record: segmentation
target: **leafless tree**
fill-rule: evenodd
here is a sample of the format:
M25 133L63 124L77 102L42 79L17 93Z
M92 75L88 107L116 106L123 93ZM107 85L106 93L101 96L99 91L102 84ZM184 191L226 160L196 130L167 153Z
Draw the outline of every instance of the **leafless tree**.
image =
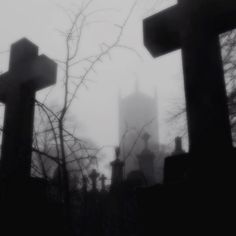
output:
M227 90L228 98L229 109L231 126L233 142L236 144L236 30L235 30L224 33L221 38L222 50L222 56L224 65L224 69L226 85Z
M72 104L75 102L82 87L87 87L90 75L96 72L96 69L99 64L104 62L105 57L110 58L112 51L116 48L123 48L136 52L133 49L121 44L121 40L128 21L135 7L136 1L132 6L127 16L121 24L114 23L114 27L117 28L117 33L111 43L104 42L99 45L99 50L92 55L81 58L80 54L83 35L87 25L91 23L90 20L91 16L105 9L89 10L94 0L89 0L80 5L78 10L73 11L65 10L70 20L70 24L68 28L60 33L63 38L65 49L65 55L64 59L56 60L59 66L59 74L63 76L59 82L62 88L60 94L62 98L61 103L51 107L47 102L52 93L49 92L43 101L36 101L37 125L35 125L34 140L33 152L37 159L37 164L33 162L32 167L34 174L40 174L45 178L49 178L48 171L51 171L52 166L56 167L58 182L62 195L63 202L65 203L66 214L69 216L70 202L70 174L76 170L83 176L94 161L97 148L80 138L74 124L70 118Z

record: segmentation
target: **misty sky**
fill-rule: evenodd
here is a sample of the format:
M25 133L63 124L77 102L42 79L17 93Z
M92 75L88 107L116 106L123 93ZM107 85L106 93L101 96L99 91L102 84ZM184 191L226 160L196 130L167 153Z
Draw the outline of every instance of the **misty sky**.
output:
M73 105L73 117L78 123L79 130L82 136L90 137L98 146L118 144L118 109L117 105L118 97L118 92L120 89L123 97L129 94L134 90L135 79L138 79L141 91L153 96L156 88L158 95L158 108L159 112L158 116L160 127L159 135L162 143L170 144L179 131L179 125L177 128L175 123L168 122L172 112L177 111L179 107L183 104L183 88L181 58L180 51L175 52L160 58L153 59L143 46L142 25L142 19L175 3L175 1L161 0L157 1L151 0L140 0L135 8L122 36L121 43L136 50L141 57L130 51L118 48L113 50L110 57L105 57L102 62L96 66L96 73L92 73L89 78L92 82L87 82L87 88L83 88L78 95L78 99ZM66 14L62 8L70 9L76 11L81 1L59 0L0 0L0 26L1 30L0 51L0 71L4 73L8 68L9 53L7 52L11 43L23 37L27 37L37 45L39 46L40 52L45 54L52 58L64 59L65 55L65 48L63 38L59 32L67 29L70 23ZM103 10L94 15L91 21L97 23L91 23L86 29L82 39L81 56L95 52L99 49L99 44L103 42L109 43L113 41L117 34L117 28L114 24L122 24L134 2L133 0L94 0L87 12L102 9ZM56 86L50 102L55 104L60 98L59 88ZM37 95L40 100L48 91L40 91ZM60 72L58 78L60 81Z

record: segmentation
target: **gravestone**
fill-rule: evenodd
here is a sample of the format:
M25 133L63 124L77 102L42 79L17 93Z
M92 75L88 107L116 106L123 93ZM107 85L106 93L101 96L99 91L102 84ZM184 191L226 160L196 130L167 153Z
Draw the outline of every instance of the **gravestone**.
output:
M9 71L0 76L0 101L5 104L5 112L2 143L0 172L2 179L24 179L30 177L31 163L32 142L34 114L35 93L40 90L56 83L56 65L54 62L44 55L38 56L38 47L27 39L24 38L11 45L10 56Z
M154 170L154 166L155 154L149 149L148 144L150 137L151 137L150 134L146 133L145 132L142 136L142 138L144 142L144 148L140 154L136 156L139 164L139 168L140 170L143 174L146 181L148 185L151 185L155 183Z
M179 155L185 153L184 148L183 150L182 139L181 137L176 137L175 140L175 148L173 152L172 151L172 155Z
M106 191L106 182L107 178L103 173L99 179L101 182L101 189L102 191Z
M188 169L189 165L189 155L184 152L182 145L182 138L180 137L176 137L175 140L175 148L170 157L166 157L165 159L164 166L164 183L166 183L178 181L184 181L186 177L186 173Z
M120 160L120 149L118 146L115 150L116 158L115 160L111 162L112 171L111 176L112 174L111 179L111 186L112 186L122 183L123 179L123 172L124 166L124 162Z
M92 191L97 191L97 180L99 176L99 173L94 169L93 169L89 176L91 180L92 184Z
M225 85L219 38L219 34L231 30L236 27L236 0L178 0L177 4L159 13L144 20L144 43L152 55L158 57L178 49L182 49L182 54L186 103L191 160L191 171L192 175L198 178L207 179L211 178L212 181L217 181L226 173L232 159L232 141L230 128Z

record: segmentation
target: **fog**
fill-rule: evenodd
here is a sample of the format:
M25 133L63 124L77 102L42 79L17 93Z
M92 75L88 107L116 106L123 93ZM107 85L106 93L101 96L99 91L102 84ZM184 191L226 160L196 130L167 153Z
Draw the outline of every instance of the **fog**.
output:
M118 119L118 94L124 97L133 92L137 79L141 92L153 96L156 89L158 98L158 116L160 142L172 147L175 136L182 134L183 130L182 124L170 121L171 116L184 104L183 81L181 59L181 52L177 51L163 57L155 59L150 55L143 45L142 26L142 19L176 2L174 1L162 1L140 0L135 7L126 26L122 35L121 44L128 48L115 48L109 56L104 57L102 62L96 66L96 72L90 74L86 86L81 89L73 106L70 117L75 120L78 127L79 135L92 140L98 146L115 146L119 144ZM27 37L39 47L40 51L53 59L63 59L65 55L65 47L61 31L65 30L71 24L64 9L76 11L81 1L55 0L0 0L0 24L1 32L0 55L0 69L2 73L8 69L9 51L10 44L23 37ZM82 40L81 57L96 52L99 48L102 42L111 43L117 36L117 25L122 24L127 16L134 2L130 0L93 0L88 12L103 9L93 16L91 23L85 30ZM52 90L53 94L50 98L50 103L55 104L61 99L60 84L52 88L37 93L38 99L43 99L48 92ZM103 151L105 157L100 168L105 169L113 158L113 150L105 147ZM60 71L57 79L60 81Z

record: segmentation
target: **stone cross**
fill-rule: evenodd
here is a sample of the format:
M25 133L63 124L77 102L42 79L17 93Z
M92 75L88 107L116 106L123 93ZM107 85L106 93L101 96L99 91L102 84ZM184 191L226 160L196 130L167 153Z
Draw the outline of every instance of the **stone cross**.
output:
M92 182L92 190L97 190L97 179L99 176L99 174L94 168L89 176Z
M31 163L32 141L34 114L34 109L35 93L40 90L56 83L56 65L54 62L44 55L38 56L38 47L28 40L24 38L11 45L10 56L9 71L0 76L0 101L5 104L5 112L3 134L1 156L1 162L0 169L2 178L10 178L14 177L21 178L26 178L30 176Z
M165 54L178 49L182 49L182 53L184 78L189 135L190 147L190 152L196 153L213 150L217 147L223 154L225 150L231 149L232 145L226 94L219 38L219 34L232 29L236 27L236 0L178 0L178 4L144 20L144 43L153 56L161 56Z
M99 179L101 182L101 188L104 192L105 188L106 190L105 183L107 179L105 175L103 173Z

